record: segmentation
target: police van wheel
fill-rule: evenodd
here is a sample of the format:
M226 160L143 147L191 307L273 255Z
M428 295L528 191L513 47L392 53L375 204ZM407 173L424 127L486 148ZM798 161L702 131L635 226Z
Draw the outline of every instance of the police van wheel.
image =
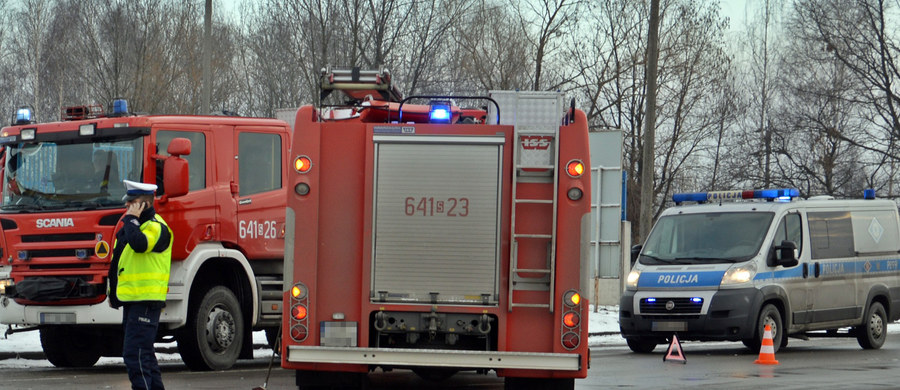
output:
M885 310L883 306L880 302L872 302L867 311L862 325L856 328L857 339L860 346L865 349L878 349L882 347L886 339L886 327L888 322Z
M231 290L223 286L216 286L206 291L195 310L192 310L186 325L178 337L178 348L182 359L190 369L200 371L229 369L236 361L241 351L244 341L244 321L239 302Z
M649 341L630 338L626 339L626 341L628 346L633 352L638 353L650 353L654 350L657 345L657 343L653 341Z
M780 311L773 304L767 304L762 309L759 314L757 327L753 341L749 346L745 340L744 345L748 347L755 352L759 352L765 333L765 326L769 324L772 335L774 352L777 352L782 346L786 345L782 317Z

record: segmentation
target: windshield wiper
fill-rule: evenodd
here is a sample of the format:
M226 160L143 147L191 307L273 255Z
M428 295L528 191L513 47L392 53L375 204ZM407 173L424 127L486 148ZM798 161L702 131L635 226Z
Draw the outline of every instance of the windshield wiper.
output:
M699 264L713 262L736 263L742 260L732 258L712 257L680 257L674 259L676 262L688 264Z
M45 209L37 203L23 203L21 204L9 204L0 206L0 210L7 210L11 211L13 210L24 211L41 210Z
M674 264L674 260L672 259L663 259L655 256L643 254L641 254L641 257L645 257L662 264Z

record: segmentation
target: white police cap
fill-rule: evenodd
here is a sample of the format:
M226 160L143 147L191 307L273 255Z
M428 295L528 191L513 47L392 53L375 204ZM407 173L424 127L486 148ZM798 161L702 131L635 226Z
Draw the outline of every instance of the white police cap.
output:
M123 180L126 190L126 194L123 198L123 200L128 201L136 198L143 195L153 195L157 189L157 185L153 184L144 183L127 180Z

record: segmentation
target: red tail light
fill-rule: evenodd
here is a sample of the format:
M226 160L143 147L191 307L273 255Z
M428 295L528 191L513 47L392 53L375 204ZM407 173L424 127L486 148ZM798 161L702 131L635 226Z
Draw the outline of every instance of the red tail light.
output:
M580 343L580 336L574 332L568 332L563 335L562 339L562 343L565 348L571 350L577 348Z
M308 330L306 326L302 325L294 325L290 331L290 335L293 340L298 341L302 341L306 339L308 335Z

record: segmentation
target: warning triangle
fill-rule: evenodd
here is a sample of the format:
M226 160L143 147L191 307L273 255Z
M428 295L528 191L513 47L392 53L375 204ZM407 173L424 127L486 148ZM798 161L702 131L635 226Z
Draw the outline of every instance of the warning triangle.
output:
M686 364L686 358L684 355L680 342L677 337L677 335L673 335L672 340L662 361L672 361L681 362L682 364Z

